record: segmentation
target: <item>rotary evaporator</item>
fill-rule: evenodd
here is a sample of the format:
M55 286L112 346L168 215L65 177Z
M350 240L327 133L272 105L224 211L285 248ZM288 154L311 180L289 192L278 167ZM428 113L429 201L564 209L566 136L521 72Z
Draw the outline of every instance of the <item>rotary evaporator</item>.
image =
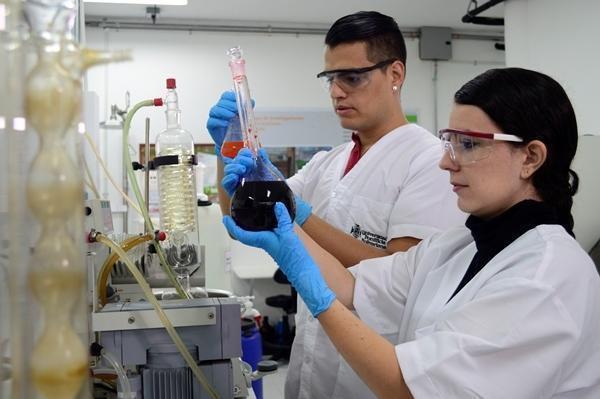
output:
M98 301L96 310L92 315L93 328L97 337L97 353L104 351L114 354L117 363L125 366L129 388L119 383L120 392L147 399L188 398L220 398L247 397L250 382L276 370L276 362L263 362L255 372L241 359L240 320L242 299L204 288L204 247L199 243L198 232L194 145L192 135L182 128L175 79L169 78L167 82L167 92L164 98L143 101L134 106L125 119L123 139L125 149L133 115L143 106L165 106L166 129L156 136L156 157L141 168L147 173L152 170L157 172L160 207L160 229L156 229L147 211L147 199L141 196L128 151L124 152L132 187L145 220L146 234L128 238L120 246L110 241L106 235L98 232L111 229L89 218L90 245L107 244L113 251L100 268L96 285ZM138 263L128 255L137 245L148 250L138 252ZM136 301L140 287L143 294L144 301ZM127 290L132 277L136 288ZM103 210L95 209L89 215L97 214Z

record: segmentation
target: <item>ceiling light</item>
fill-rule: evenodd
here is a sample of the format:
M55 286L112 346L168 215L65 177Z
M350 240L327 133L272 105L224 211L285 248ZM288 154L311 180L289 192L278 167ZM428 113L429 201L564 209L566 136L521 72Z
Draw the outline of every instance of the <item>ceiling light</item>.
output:
M189 0L84 0L84 2L89 3L102 3L125 4L135 4L156 5L187 5Z

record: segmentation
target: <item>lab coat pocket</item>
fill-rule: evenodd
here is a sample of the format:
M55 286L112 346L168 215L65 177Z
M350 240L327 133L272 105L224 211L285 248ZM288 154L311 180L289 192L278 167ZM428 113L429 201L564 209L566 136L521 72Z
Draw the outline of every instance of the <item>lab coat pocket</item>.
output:
M364 242L377 247L385 248L387 244L388 222L392 208L392 204L385 202L362 196L355 195L352 199L350 207L350 216L347 228L347 232Z

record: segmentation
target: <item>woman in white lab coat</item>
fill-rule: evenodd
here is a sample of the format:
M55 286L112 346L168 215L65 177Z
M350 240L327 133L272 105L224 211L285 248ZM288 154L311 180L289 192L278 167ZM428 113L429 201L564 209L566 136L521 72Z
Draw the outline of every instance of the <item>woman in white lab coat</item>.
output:
M223 220L230 233L242 242L265 249L278 263L344 358L378 397L411 398L600 398L600 279L590 258L573 238L572 197L577 190L578 176L569 168L577 147L577 128L574 111L562 86L544 74L517 68L489 70L463 86L456 94L449 127L439 132L445 149L439 166L449 172L449 181L457 195L460 209L470 214L465 226L432 236L406 252L362 262L348 270L291 224L284 206L276 205L279 227L273 232L246 232L237 227L230 217Z

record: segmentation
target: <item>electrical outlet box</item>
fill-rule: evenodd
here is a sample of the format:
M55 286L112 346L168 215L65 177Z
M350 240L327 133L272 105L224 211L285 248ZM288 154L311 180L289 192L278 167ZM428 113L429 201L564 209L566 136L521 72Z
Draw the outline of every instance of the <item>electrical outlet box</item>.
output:
M452 32L451 28L445 27L420 27L419 56L421 60L450 60L452 57Z

